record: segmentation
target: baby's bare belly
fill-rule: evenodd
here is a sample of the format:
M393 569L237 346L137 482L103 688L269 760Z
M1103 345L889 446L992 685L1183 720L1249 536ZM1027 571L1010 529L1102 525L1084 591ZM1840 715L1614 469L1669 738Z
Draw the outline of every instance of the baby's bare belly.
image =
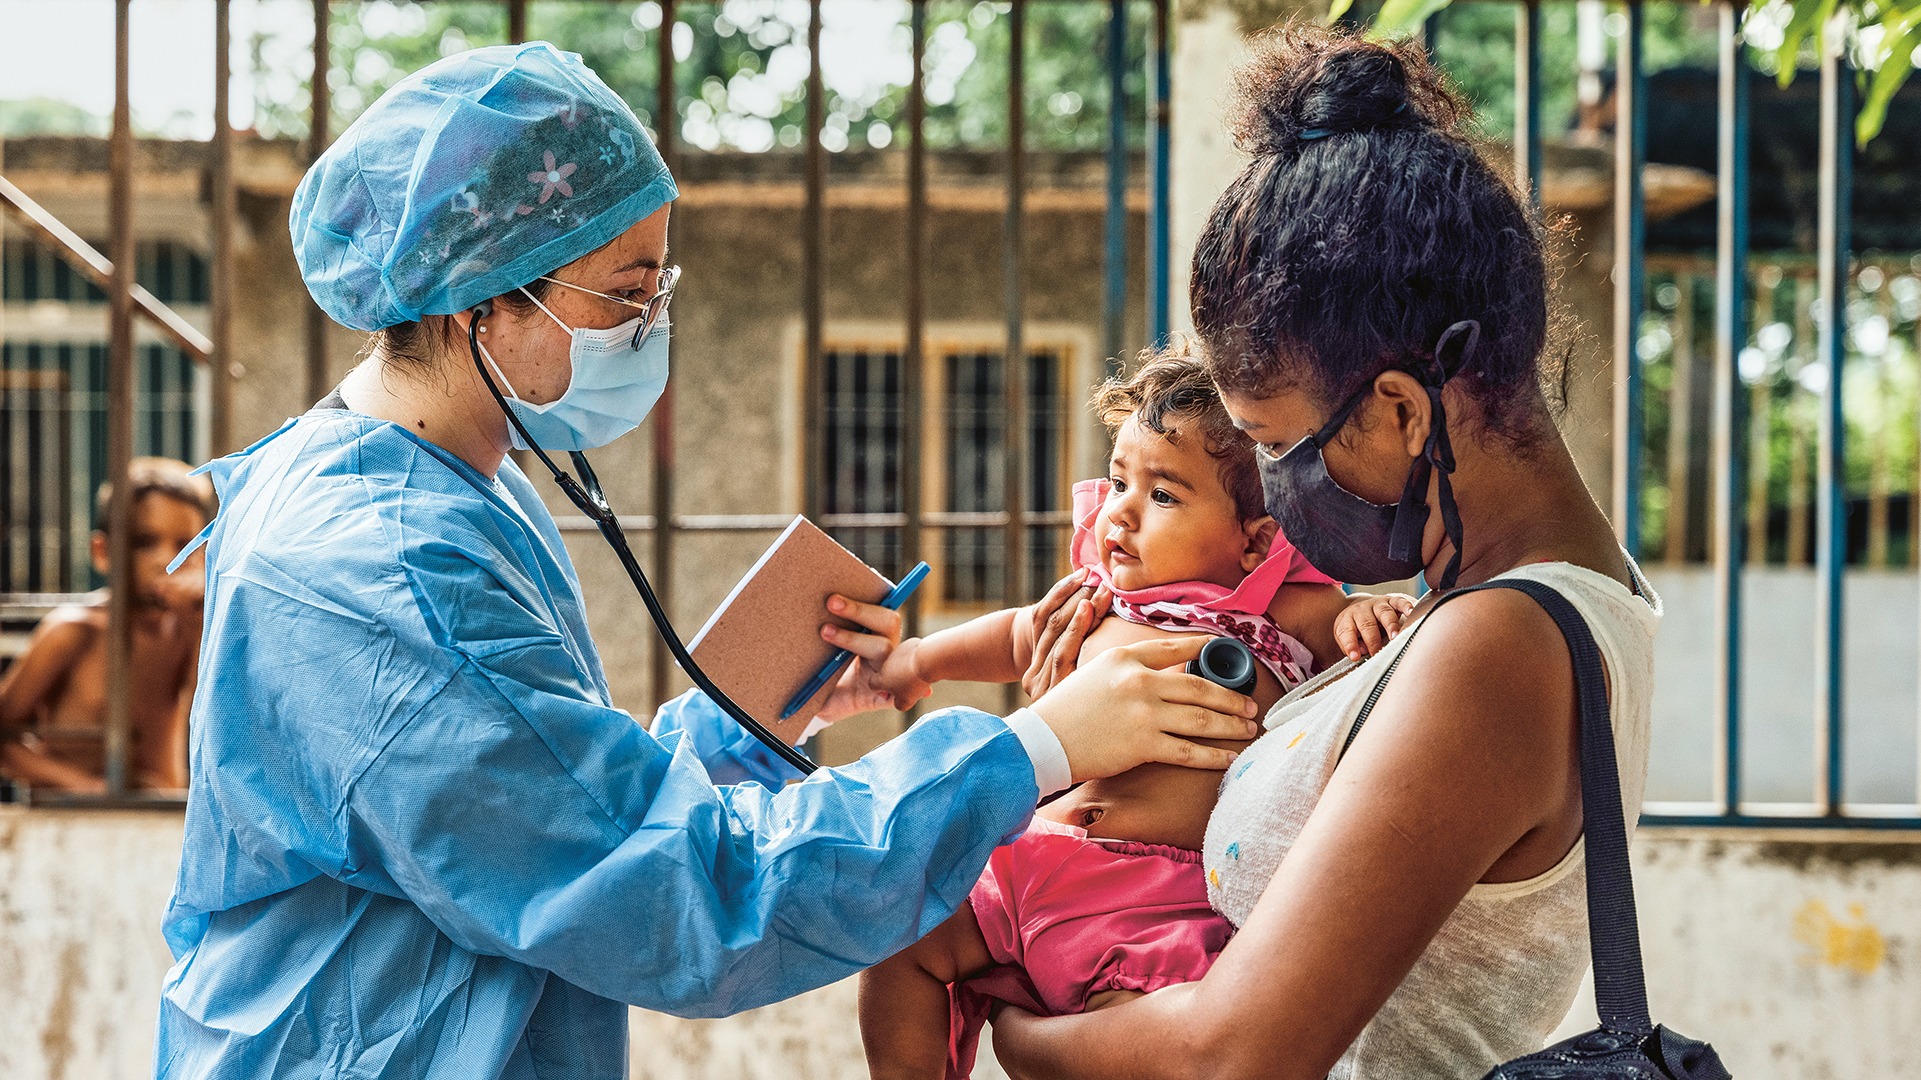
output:
M1088 782L1038 810L1039 816L1086 829L1090 836L1172 846L1193 850L1202 848L1207 823L1218 795L1222 772L1150 763L1114 777ZM1200 636L1172 633L1110 616L1094 629L1081 651L1081 663L1109 649L1146 640ZM1282 696L1278 680L1262 666L1254 696L1263 712ZM1239 751L1249 743L1207 740L1209 744Z

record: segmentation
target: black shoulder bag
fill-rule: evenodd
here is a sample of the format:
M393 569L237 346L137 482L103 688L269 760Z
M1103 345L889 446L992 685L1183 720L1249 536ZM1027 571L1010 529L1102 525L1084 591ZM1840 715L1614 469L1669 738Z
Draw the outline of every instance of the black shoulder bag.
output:
M1591 631L1572 603L1548 585L1528 579L1499 579L1456 591L1444 599L1492 587L1521 590L1542 606L1558 625L1570 650L1577 688L1590 945L1600 1025L1594 1030L1494 1068L1482 1080L1731 1080L1731 1075L1711 1046L1652 1023L1647 999L1618 771L1602 659ZM1382 690L1378 684L1368 697L1346 740L1350 745ZM1382 677L1383 686L1404 649Z

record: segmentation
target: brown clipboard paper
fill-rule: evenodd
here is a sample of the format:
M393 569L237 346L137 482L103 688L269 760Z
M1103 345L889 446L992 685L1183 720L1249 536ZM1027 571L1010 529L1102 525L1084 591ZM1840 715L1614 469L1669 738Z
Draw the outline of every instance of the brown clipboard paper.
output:
M720 604L689 647L694 660L733 699L780 738L797 744L809 721L833 690L833 681L821 689L798 714L785 722L777 719L790 699L818 672L836 649L820 637L819 627L828 620L853 629L853 622L830 615L825 604L833 592L869 603L880 603L893 587L889 581L801 515L796 517Z

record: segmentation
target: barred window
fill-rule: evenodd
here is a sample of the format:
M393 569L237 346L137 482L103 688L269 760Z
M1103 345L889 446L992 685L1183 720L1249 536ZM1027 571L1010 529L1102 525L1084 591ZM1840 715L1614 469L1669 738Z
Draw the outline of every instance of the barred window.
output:
M900 448L904 419L903 358L898 348L831 348L824 353L822 371L826 426L819 439L823 457L823 511L828 514L898 514L904 510ZM937 418L937 429L925 435L927 459L938 466L938 480L927 487L923 510L965 515L1001 512L1005 506L1006 432L1003 352L994 349L954 348L932 351L927 388L940 396L928 414ZM1067 420L1064 414L1065 356L1061 349L1030 350L1026 373L1028 459L1025 466L1026 508L1031 514L1065 510ZM924 556L934 567L935 601L945 606L996 606L1004 600L1006 535L1001 525L956 524L930 528ZM1054 580L1064 569L1064 540L1059 524L1039 524L1028 527L1022 595ZM900 529L891 526L832 528L835 538L885 574L896 579L902 573Z

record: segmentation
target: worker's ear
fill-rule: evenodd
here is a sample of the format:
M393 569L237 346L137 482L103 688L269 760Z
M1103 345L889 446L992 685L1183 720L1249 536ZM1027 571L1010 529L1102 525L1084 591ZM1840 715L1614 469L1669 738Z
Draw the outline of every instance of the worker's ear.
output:
M100 530L96 530L91 533L90 544L90 551L91 563L95 571L103 577L107 577L111 574L108 559L108 538L106 533Z

